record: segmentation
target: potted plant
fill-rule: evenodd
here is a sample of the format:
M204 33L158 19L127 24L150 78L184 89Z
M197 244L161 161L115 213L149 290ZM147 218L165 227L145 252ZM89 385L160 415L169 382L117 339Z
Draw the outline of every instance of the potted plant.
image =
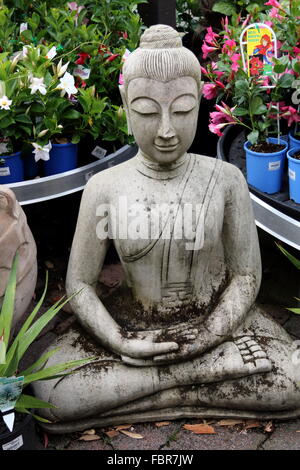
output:
M46 294L47 284L41 298L31 313L23 324L15 338L11 338L11 328L13 315L16 286L16 278L18 259L17 254L12 266L0 314L0 420L0 450L6 450L27 449L32 447L32 417L47 423L45 419L38 416L32 410L54 406L36 398L27 392L29 386L33 381L50 379L59 376L63 376L67 373L72 373L66 371L87 363L95 358L89 358L48 367L45 366L48 358L55 354L57 350L49 351L43 355L29 367L24 370L20 370L20 362L26 351L42 330L61 309L69 299L62 299L58 301L48 310L35 320ZM25 433L29 432L29 436Z
M287 154L288 160L288 169L289 185L290 199L299 204L300 204L300 145L299 148L295 147L290 149Z
M221 137L223 128L230 124L237 124L249 130L245 145L247 168L247 179L250 184L263 191L271 194L280 190L283 173L284 161L287 145L282 132L282 122L286 121L289 127L300 120L298 111L293 105L293 98L294 94L293 85L300 73L297 28L299 27L299 6L292 5L291 10L285 8L275 0L265 2L264 9L272 7L271 12L262 12L261 8L255 11L255 19L260 22L273 27L278 34L278 45L282 55L278 58L272 57L273 67L273 72L265 76L260 69L254 67L254 62L250 64L251 68L250 72L244 69L242 61L242 53L239 39L244 28L251 22L253 13L249 13L246 18L242 18L241 14L231 13L231 22L227 16L223 22L224 31L216 33L208 27L203 48L204 58L214 55L214 61L206 67L201 67L205 80L203 92L205 98L225 102L220 110L217 103L217 112L211 113L210 130Z

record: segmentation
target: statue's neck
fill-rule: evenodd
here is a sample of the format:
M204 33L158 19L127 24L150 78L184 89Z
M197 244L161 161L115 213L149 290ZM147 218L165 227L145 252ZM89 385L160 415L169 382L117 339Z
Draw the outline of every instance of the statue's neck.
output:
M139 151L136 157L137 159L137 170L144 175L151 178L161 180L166 180L175 178L181 175L186 171L187 165L189 161L189 156L186 152L184 155L174 162L166 165L161 164L149 159L139 150Z

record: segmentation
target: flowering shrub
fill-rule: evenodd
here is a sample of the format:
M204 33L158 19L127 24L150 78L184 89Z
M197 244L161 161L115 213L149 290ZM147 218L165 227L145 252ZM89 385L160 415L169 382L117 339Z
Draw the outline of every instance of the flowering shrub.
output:
M132 140L127 134L125 114L122 108L118 87L119 76L125 51L136 49L140 33L141 23L135 6L143 0L113 0L106 2L84 0L76 2L69 2L60 0L43 2L39 1L29 2L24 0L0 2L0 138L5 141L4 154L17 150L24 144L30 144L37 158L48 159L51 142L64 142L69 141L76 143L83 137L89 135L91 139L99 139L112 142L114 147Z
M205 66L201 67L205 83L203 87L203 94L206 99L216 99L218 103L223 101L222 112L217 104L217 113L212 113L209 127L211 131L221 136L223 128L230 123L244 126L248 131L248 140L253 144L264 141L270 133L277 133L277 119L285 120L289 127L300 121L297 105L300 101L295 99L295 89L300 73L300 6L298 2L292 2L291 10L284 2L280 3L276 0L270 0L264 3L265 12L259 11L255 13L255 21L271 26L276 33L279 58L273 57L274 74L262 77L259 60L255 61L255 56L251 63L251 77L243 68L239 39L242 31L246 26L253 22L253 16L250 12L246 17L234 13L230 19L226 16L223 22L223 31L218 34L208 27L202 50L205 59L214 59Z

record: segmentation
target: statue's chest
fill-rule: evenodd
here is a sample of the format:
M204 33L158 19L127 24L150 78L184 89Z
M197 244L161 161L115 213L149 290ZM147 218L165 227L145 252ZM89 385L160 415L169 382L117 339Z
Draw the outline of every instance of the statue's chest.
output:
M184 191L180 191L177 183L172 181L167 184L157 182L136 188L132 187L130 195L119 194L114 203L114 208L111 212L111 231L115 244L120 256L125 261L154 250L157 254L162 250L169 250L171 254L176 246L177 257L184 258L188 251L203 249L212 245L220 234L223 216L222 201L216 201L217 194L212 204L211 198L207 199L206 194L203 189L191 181L184 189ZM170 245L170 249L165 247Z

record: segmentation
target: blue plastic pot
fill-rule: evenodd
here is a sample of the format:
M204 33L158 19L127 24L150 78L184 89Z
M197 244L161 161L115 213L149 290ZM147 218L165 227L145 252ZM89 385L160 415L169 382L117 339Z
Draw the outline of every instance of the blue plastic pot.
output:
M36 177L39 173L40 165L40 161L36 162L34 153L33 152L24 156L23 160L24 164L24 175L26 179L32 179Z
M68 171L77 168L78 144L69 143L65 144L52 144L52 148L50 152L50 160L44 162L44 170L45 176L48 176Z
M289 134L289 148L291 149L295 148L296 149L300 149L300 141L299 139L294 137L294 131L291 131Z
M300 151L300 148L294 148L289 150L287 154L288 160L288 167L289 183L290 199L294 200L296 203L300 204L300 160L293 158L293 156L295 153Z
M280 144L284 145L284 149L273 153L260 153L249 150L250 142L245 142L244 147L246 154L247 180L249 184L258 189L269 194L272 194L280 191L282 183L284 164L288 145L285 141L280 139ZM277 138L269 138L268 142L277 144Z
M0 156L0 184L7 184L22 181L24 180L24 170L23 161L21 157L21 151L20 151L8 156Z

